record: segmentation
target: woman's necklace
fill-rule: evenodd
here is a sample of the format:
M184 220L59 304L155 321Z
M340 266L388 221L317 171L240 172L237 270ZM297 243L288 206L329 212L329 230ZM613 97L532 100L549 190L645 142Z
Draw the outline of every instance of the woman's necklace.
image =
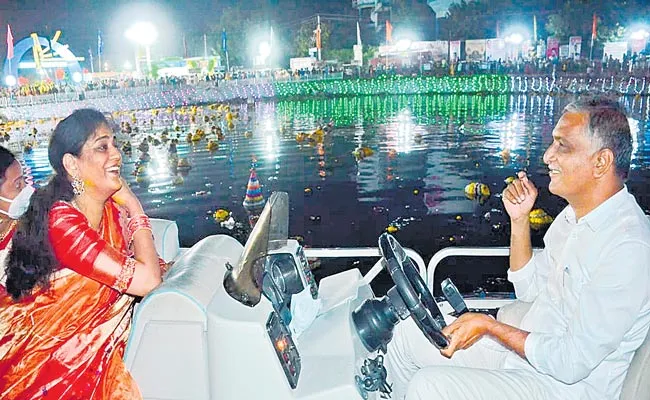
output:
M0 236L0 242L4 241L8 234L10 234L16 226L18 222L18 220L12 220L8 227Z

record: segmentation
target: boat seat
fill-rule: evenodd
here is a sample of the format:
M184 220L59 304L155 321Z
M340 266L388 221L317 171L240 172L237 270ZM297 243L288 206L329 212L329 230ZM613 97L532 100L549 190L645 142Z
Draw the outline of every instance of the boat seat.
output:
M180 255L179 236L178 227L175 221L168 220L164 219L152 218L150 220L154 237L155 247L159 255L164 261L168 263L175 260Z
M624 381L622 391L619 400L650 400L650 379L644 378L645 372L650 370L650 333L634 355ZM527 303L520 301L515 301L505 306L501 307L497 315L498 320L507 324L515 326L519 325L524 316L528 311L532 303Z

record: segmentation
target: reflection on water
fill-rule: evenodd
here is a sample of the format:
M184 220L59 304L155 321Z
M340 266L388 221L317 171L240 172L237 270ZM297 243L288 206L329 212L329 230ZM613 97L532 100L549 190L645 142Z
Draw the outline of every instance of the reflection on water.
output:
M546 169L542 162L543 151L550 142L552 129L569 98L533 96L461 96L408 96L343 98L269 102L234 107L239 113L229 130L225 112L210 108L128 112L114 116L117 122L128 121L140 131L131 138L133 154L124 156L124 173L151 216L177 220L179 225L182 245L189 246L208 234L231 232L216 223L211 215L217 208L231 209L236 220L246 222L246 215L242 203L251 166L255 166L266 197L273 191L289 191L291 208L290 234L303 236L306 244L312 246L375 246L378 235L390 225L400 228L396 235L404 246L416 249L427 260L439 248L455 244L472 245L508 245L507 221L498 195L504 187L504 179L520 169L527 170L541 190L537 205L555 216L565 204L548 193ZM646 209L650 204L649 192L645 184L650 163L646 140L648 103L645 99L626 98L626 105L632 110L635 144L633 171L628 185ZM47 149L42 145L24 157L37 179L43 179L49 172L46 159ZM463 189L470 181L487 184L492 194L484 203L468 200ZM207 140L217 140L211 126L221 127L224 136L216 150L208 151ZM142 162L138 145L150 135L149 162ZM198 142L188 144L186 135L202 128L208 134ZM187 159L192 169L184 172L174 167L179 159ZM177 159L170 152L170 141L178 137ZM370 149L359 160L352 153L360 148ZM543 231L534 236L535 244L540 245ZM166 128L169 141L159 140ZM325 128L323 133L314 132L320 125ZM140 165L141 174L136 178L134 173Z

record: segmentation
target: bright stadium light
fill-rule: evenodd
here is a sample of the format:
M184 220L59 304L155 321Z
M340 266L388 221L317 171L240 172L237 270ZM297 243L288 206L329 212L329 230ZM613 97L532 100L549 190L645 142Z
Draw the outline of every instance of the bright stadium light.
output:
M153 24L149 22L137 22L128 29L125 33L125 35L128 39L137 44L145 47L147 66L149 71L151 71L151 63L150 46L154 43L158 36L158 32ZM137 56L137 47L136 49L136 56L135 60L136 64L136 71L140 72Z
M647 40L650 36L650 32L645 28L642 27L637 29L630 34L630 38L634 40Z
M153 44L158 37L158 33L155 27L152 23L148 22L138 22L133 25L125 32L125 36L130 40L136 43L140 44L144 46L149 46Z
M16 85L17 83L17 82L16 78L12 75L9 75L5 77L5 82L7 86L12 87Z
M269 42L267 41L263 41L259 43L259 45L258 49L259 55L263 63L265 63L266 59L270 56L271 52L271 47Z
M523 34L516 32L505 37L505 42L510 43L517 45L521 44L524 40Z
M505 42L510 44L519 45L526 41L530 39L531 35L527 28L525 26L517 25L513 25L505 30L505 34L504 39Z
M409 39L402 39L397 42L396 47L398 51L406 51L411 47L412 43L413 42Z

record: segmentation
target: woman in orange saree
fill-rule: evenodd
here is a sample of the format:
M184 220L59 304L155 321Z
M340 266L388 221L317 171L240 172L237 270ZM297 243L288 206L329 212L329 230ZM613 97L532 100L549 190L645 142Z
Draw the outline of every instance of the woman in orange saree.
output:
M28 399L141 399L137 385L125 368L122 358L129 331L134 297L145 295L161 282L161 270L155 250L149 221L137 199L120 176L121 156L114 144L114 137L104 116L96 110L77 110L56 127L49 146L49 158L56 175L47 185L36 192L25 215L20 220L6 266L6 295L0 295L0 398L9 400Z
M0 145L0 215L0 257L0 265L4 265L5 260L9 250L14 232L17 224L17 220L25 211L29 203L30 198L34 190L32 186L27 186L24 179L21 164L9 150ZM0 294L4 293L5 272L0 268Z

